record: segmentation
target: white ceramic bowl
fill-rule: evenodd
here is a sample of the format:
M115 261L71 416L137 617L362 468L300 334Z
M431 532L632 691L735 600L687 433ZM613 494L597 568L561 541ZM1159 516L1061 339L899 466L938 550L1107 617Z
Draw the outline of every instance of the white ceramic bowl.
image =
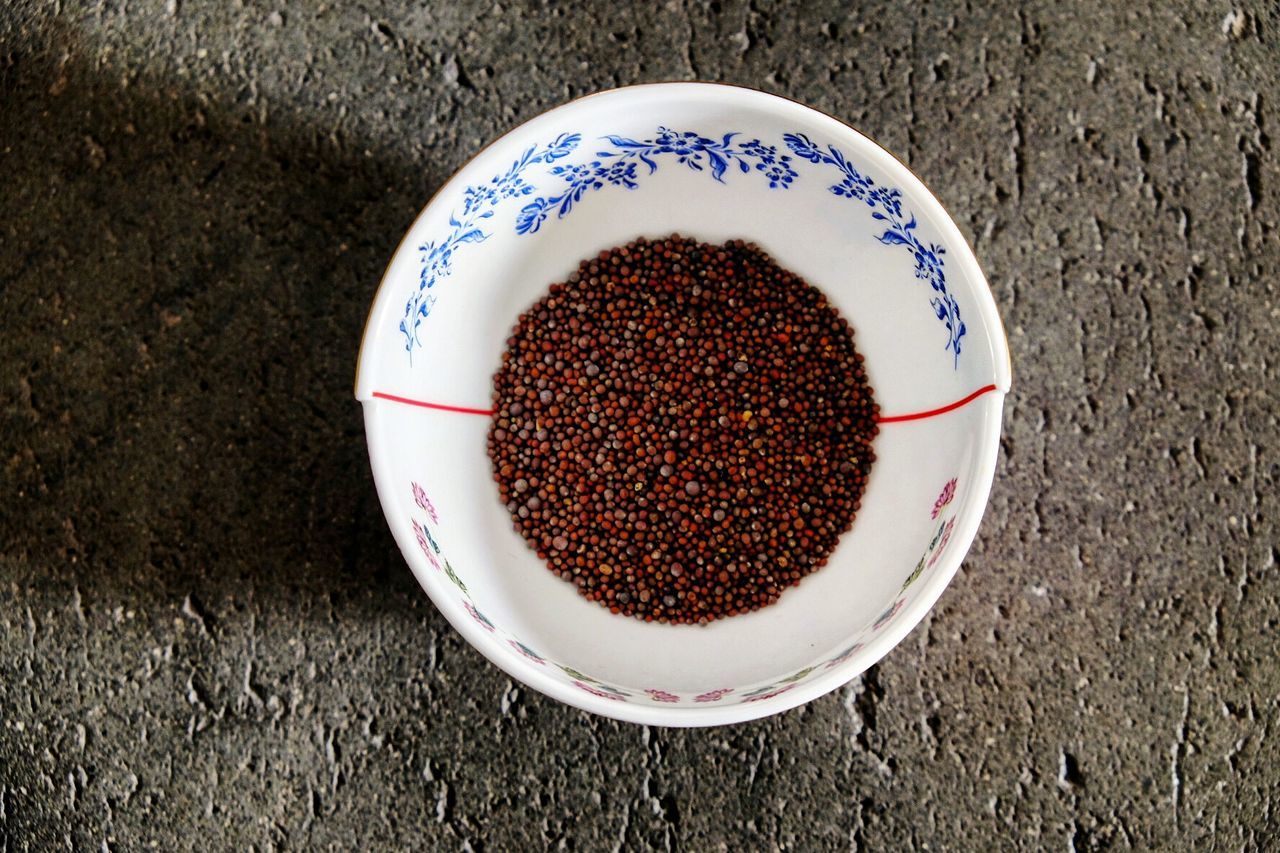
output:
M583 98L543 114L486 147L445 185L417 218L386 270L368 319L356 380L378 492L391 529L415 575L440 610L470 643L513 677L556 699L590 711L633 722L678 726L716 725L761 717L800 705L847 682L891 650L928 611L954 574L979 527L995 469L1003 399L1011 381L1007 345L992 296L971 250L936 198L895 158L847 125L797 103L744 88L674 82L620 89ZM703 626L661 626L613 615L549 572L514 531L493 482L485 445L492 376L516 316L586 257L641 235L657 238L675 232L715 243L738 237L756 242L783 265L823 290L851 323L884 416L875 462L858 517L826 565L765 609Z

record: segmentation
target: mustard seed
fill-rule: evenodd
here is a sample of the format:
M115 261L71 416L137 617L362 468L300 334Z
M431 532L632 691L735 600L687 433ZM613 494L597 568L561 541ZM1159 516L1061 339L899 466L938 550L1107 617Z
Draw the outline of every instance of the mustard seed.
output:
M494 379L494 407L487 444L501 498L519 532L554 573L612 612L652 622L700 624L769 606L787 588L824 565L858 510L874 458L877 407L850 327L820 291L779 266L757 246L737 240L714 246L675 236L655 241L640 239L590 258L518 318Z

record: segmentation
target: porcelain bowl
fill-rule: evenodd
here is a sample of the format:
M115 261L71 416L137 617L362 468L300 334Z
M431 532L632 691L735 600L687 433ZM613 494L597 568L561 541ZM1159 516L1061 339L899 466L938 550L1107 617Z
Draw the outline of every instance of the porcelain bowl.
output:
M789 100L723 84L672 83L622 88L582 98L533 119L484 148L445 185L419 215L390 262L369 315L357 367L356 396L363 406L370 460L387 522L414 574L440 611L471 644L512 677L562 702L611 717L645 724L696 726L740 722L792 708L843 685L881 658L922 619L957 570L980 524L996 465L1003 401L1011 380L1007 346L994 300L971 250L939 202L907 168L868 138L831 117ZM736 237L756 242L784 266L824 291L852 325L883 415L874 464L859 514L826 565L762 610L700 626L660 625L612 615L550 572L516 533L497 493L485 447L492 378L516 316L587 257L640 236L659 238L674 232L715 243Z

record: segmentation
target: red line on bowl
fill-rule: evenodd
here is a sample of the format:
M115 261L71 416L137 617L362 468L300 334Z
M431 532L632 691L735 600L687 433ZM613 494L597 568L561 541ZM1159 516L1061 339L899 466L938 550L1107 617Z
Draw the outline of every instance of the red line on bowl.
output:
M966 405L981 396L997 389L996 385L992 384L983 387L963 398L940 408L902 415L882 416L877 419L877 423L885 424L925 419L945 414ZM489 416L493 415L493 410L436 403L375 391L372 397L424 408L458 413Z
M977 390L965 397L948 405L939 408L921 412L892 416L882 416L877 419L877 423L884 424L924 419L941 415L959 408L987 393L996 390L997 385L991 384Z
M492 409L485 409L457 406L423 401L376 391L371 396L377 398L410 405L431 409L460 413L489 416L493 414Z

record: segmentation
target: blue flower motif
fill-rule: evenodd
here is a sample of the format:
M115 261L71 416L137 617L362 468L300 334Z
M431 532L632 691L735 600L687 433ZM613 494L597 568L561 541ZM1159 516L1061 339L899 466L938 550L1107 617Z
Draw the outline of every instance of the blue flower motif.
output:
M549 205L546 199L539 197L522 208L517 216L516 227L516 234L522 234L533 233L538 231L546 217Z
M670 156L693 171L707 171L720 184L732 164L744 174L759 171L771 189L787 189L798 176L792 156L779 154L779 148L755 139L739 144L731 131L718 139L660 126L652 139L637 140L612 134L603 138L612 147L596 152L597 159L574 165L556 165L549 171L566 182L562 193L534 198L520 208L514 222L518 236L538 232L554 209L562 219L586 193L610 186L638 189L638 164L644 164L652 175L662 157ZM531 166L561 161L580 147L581 134L564 132L542 148L531 146L506 171L483 183L464 188L460 212L449 217L449 234L421 245L422 260L417 291L407 301L399 328L410 356L420 344L421 325L438 300L434 285L451 275L454 253L465 244L482 242L490 236L484 223L506 199L530 197L536 190L523 176ZM818 165L835 166L841 179L828 188L835 196L862 201L886 227L877 239L886 245L902 245L913 253L916 279L928 282L936 295L929 305L948 331L947 347L957 365L966 329L957 303L948 290L943 265L944 247L919 241L915 216L904 216L900 189L878 186L849 162L835 145L820 146L801 133L784 134L783 141L796 159Z
M896 218L901 218L902 214L901 201L901 191L897 189L889 189L882 186L871 191L867 201L870 207L879 207L889 214Z
M550 169L551 173L562 177L571 182L590 172L590 167L585 165L564 165Z
M803 134L784 134L784 142L796 157L814 164L835 166L841 174L841 180L828 188L836 196L863 201L872 211L872 218L884 222L887 228L877 239L885 245L902 245L912 252L915 263L915 278L927 281L938 296L932 298L930 304L937 318L942 321L948 333L946 349L953 353L953 365L957 367L961 349L961 340L966 333L959 306L948 290L943 265L944 248L935 244L924 245L916 234L918 224L914 216L904 219L901 189L878 186L848 161L840 150L831 145L822 148Z
M774 146L765 145L759 139L754 139L742 145L741 149L743 154L750 157L758 158L762 164L769 164L773 163L777 155L777 148Z
M534 187L526 183L522 178L518 176L502 185L499 193L502 199L527 195L533 192Z
M860 179L850 176L846 176L840 183L830 187L830 191L835 195L850 198L861 200L865 199L869 184L867 179Z
M505 173L493 176L488 182L466 187L463 191L461 210L449 217L450 232L441 239L427 242L418 247L423 256L417 291L407 301L399 329L405 339L405 348L412 358L413 350L421 345L420 334L422 323L439 299L431 290L438 282L451 274L453 254L464 244L483 242L491 234L483 228L483 221L492 217L497 206L506 199L529 196L535 189L521 177L527 169L538 163L549 163L567 156L577 148L581 139L580 134L560 134L545 147L532 146L516 159ZM524 208L517 218L517 233L536 231L545 215L545 210L538 208L539 199Z
M682 157L688 156L696 151L698 135L692 132L686 132L682 133L671 130L661 126L654 142L659 153L674 153Z
M823 163L826 155L819 151L816 145L803 134L785 134L783 138L785 142L795 155L817 165ZM838 154L833 147L832 151L833 155Z
M777 161L763 162L757 164L756 169L763 172L768 179L770 188L784 188L788 185L797 177L797 173L789 166L790 157L784 156Z
M574 151L581 140L581 135L577 133L559 135L545 150L542 157L543 162L550 162L561 159Z
M464 216L482 207L495 204L500 196L496 186L497 182L496 177L490 185L480 186L469 186L464 190L463 211Z
M596 178L596 170L600 165L599 160L587 164L558 166L552 169L551 173L561 177L570 184L575 186L589 184Z
M611 184L625 187L629 189L635 189L638 185L636 181L636 163L632 161L614 160L607 166L598 169L597 174Z
M694 171L709 171L714 180L722 183L730 165L736 164L742 173L750 173L752 164L762 172L772 189L786 189L797 177L788 156L778 157L778 148L765 145L758 139L739 145L734 144L735 133L726 133L719 140L690 131L679 131L660 126L653 138L640 140L614 135L603 137L613 148L596 152L599 159L576 165L563 165L552 168L551 173L564 179L569 186L562 194L545 199L545 203L537 210L527 206L517 221L517 234L537 232L548 210L557 207L557 218L567 215L586 193L611 185L634 189L638 187L638 164L645 164L650 175L658 169L657 160L667 155Z

